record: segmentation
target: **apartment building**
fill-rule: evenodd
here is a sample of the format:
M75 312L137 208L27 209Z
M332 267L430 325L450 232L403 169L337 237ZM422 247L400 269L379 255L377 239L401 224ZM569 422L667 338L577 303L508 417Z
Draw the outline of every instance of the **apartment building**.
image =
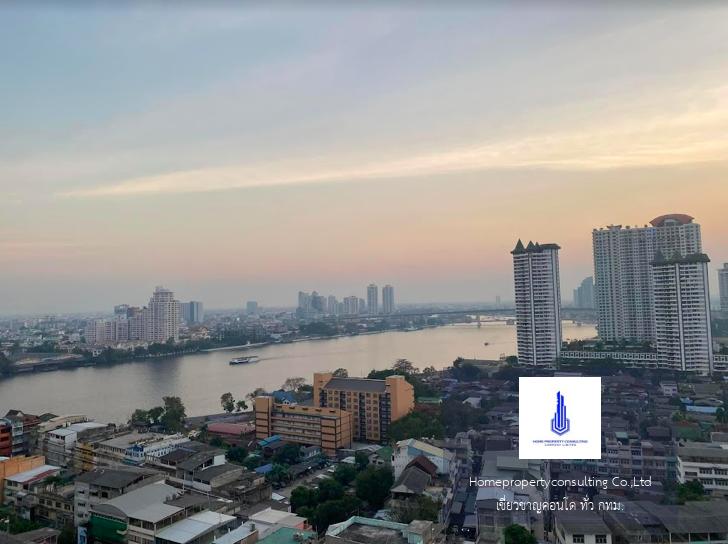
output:
M555 516L554 531L557 544L612 544L612 535L610 530L599 515L595 512L587 512L579 511L569 512L558 512Z
M561 301L558 252L560 248L557 244L541 244L530 242L525 247L520 239L512 252L513 257L518 357L521 364L539 366L551 365L560 355L562 339L561 318Z
M728 496L728 445L716 443L689 443L677 448L677 474L679 483L685 483L692 480L699 480L703 485L704 489L712 494Z
M343 409L323 407L279 404L275 402L274 398L269 396L256 397L254 405L256 430L256 438L262 440L275 435L280 436L284 441L301 444L319 446L323 452L330 456L334 456L337 449L350 447L352 440L352 415Z
M352 439L379 443L387 441L391 423L408 414L414 407L414 387L402 376L390 376L383 380L334 377L331 372L314 373L313 386L313 406L337 409L351 413Z

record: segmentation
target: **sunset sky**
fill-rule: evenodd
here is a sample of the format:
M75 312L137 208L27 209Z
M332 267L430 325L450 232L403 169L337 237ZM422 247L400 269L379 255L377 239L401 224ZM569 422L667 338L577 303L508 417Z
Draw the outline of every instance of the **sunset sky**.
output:
M144 304L156 284L166 285L184 300L202 300L208 308L234 308L253 298L264 306L294 305L298 289L363 297L366 283L394 284L399 302L512 299L511 250L518 238L560 243L563 301L571 301L571 289L592 272L591 229L610 224L641 225L666 212L689 213L702 225L704 250L711 256L713 273L728 257L728 7L719 3L614 3L614 9L574 8L569 3L503 2L485 8L469 3L419 9L408 3L348 9L327 1L300 11L292 2L261 9L250 3L176 4L24 3L0 4L0 314L110 310L114 303Z

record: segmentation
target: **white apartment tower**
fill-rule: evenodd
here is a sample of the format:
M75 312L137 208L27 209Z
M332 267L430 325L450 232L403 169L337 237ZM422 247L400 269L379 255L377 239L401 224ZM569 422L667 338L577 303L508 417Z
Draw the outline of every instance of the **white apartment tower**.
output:
M145 340L152 342L156 342L163 343L171 339L177 342L179 338L180 304L176 299L175 301L173 292L158 285L150 299L148 307L148 318L145 323Z
M669 256L677 254L683 256L700 253L702 248L699 224L693 222L693 217L683 214L668 214L656 218L642 228L617 225L593 230L593 244L595 280L595 298L598 315L598 333L603 340L612 341L624 339L641 342L652 342L656 339L654 307L654 290L651 264L657 251Z
M526 248L520 239L513 251L515 298L517 326L517 338L519 363L539 366L552 364L560 356L562 339L560 285L558 251L560 247L555 244L536 244L529 242Z
M728 263L724 263L723 268L718 270L719 285L720 301L720 308L723 313L728 313Z
M370 315L375 315L379 313L378 294L378 286L375 284L370 284L367 288L367 310Z
M394 313L395 306L394 299L394 290L393 286L388 284L384 286L382 291L383 313L386 314L390 314Z
M708 267L709 259L706 254L696 253L683 257L677 252L671 257L666 257L659 250L652 264L654 285L655 324L658 364L663 368L708 374L712 372L713 348L710 321L710 304L708 284Z

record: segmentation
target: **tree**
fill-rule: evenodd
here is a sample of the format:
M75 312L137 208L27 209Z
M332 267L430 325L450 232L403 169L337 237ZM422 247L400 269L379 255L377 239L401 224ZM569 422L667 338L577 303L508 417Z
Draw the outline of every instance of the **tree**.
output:
M679 503L684 503L688 501L696 501L705 500L705 490L703 484L698 480L691 480L683 484L678 484L677 489L677 498Z
M292 443L287 443L281 448L277 451L273 457L274 461L281 464L292 465L297 463L299 459L300 455L300 446Z
M362 471L366 469L369 465L369 456L365 452L361 451L357 451L355 454L355 463L357 471Z
M245 460L248 454L245 448L236 446L229 449L226 454L226 459L231 462L239 464L242 464Z
M428 377L436 374L438 372L437 371L434 366L428 366L423 369L422 374L423 376Z
M537 542L536 538L523 526L516 524L511 524L504 529L504 534L505 544L536 544Z
M4 352L0 351L0 376L9 375L11 370L12 364L10 360L5 356Z
M348 370L344 368L339 368L335 370L334 370L332 374L333 377L349 378Z
M266 396L270 394L264 389L262 388L256 388L256 389L247 395L246 398L252 401L257 397L260 396Z
M336 468L334 472L334 479L342 485L345 486L349 485L356 478L357 474L357 468L353 465L346 463L340 463Z
M130 421L131 424L148 425L150 422L149 411L141 409L136 409L131 416Z
M232 413L235 408L235 401L232 393L228 392L221 395L220 399L220 403L223 409L228 413Z
M244 411L248 409L248 405L247 405L246 401L241 399L236 402L236 410L237 412Z
M333 478L325 478L318 484L318 501L323 502L331 500L336 500L344 496L344 490L343 485Z
M185 408L180 398L175 396L169 396L167 397L163 397L164 405L164 414L161 419L161 423L168 432L178 432L184 428L184 422L186 417Z
M318 498L317 491L309 487L299 486L294 488L291 494L290 500L292 511L295 513L300 513L301 508L310 507L315 507L318 502Z
M413 363L406 359L397 359L392 366L392 370L404 375L410 375L419 373L419 368L415 367Z
M305 379L301 377L288 377L282 386L282 389L286 391L291 391L296 392L301 386L305 384Z
M288 468L286 465L278 464L274 464L270 472L267 473L266 478L269 482L281 484L287 482L290 478L290 473Z
M153 424L157 425L161 423L161 419L164 413L165 409L160 406L151 408L148 413L149 421Z
M444 437L444 429L442 424L439 419L421 412L411 412L411 413L399 419L391 424L389 435L391 440L395 442L409 438L415 438L430 437L440 439Z
M421 520L437 522L439 520L440 508L440 503L425 495L421 495L414 501L409 501L394 508L393 512L397 522L408 524L415 520Z
M374 467L369 467L360 473L355 480L356 496L370 504L374 508L381 508L389 495L390 489L394 482L393 474L389 468L385 467L378 468Z
M210 441L210 445L215 447L217 448L221 448L225 445L221 437L217 436L213 436L213 437Z

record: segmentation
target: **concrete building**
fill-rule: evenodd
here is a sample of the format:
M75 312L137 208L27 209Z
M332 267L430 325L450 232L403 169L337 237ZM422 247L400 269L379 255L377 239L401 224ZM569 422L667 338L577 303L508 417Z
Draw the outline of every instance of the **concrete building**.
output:
M6 414L4 418L0 418L0 444L5 444L3 451L8 452L7 456L11 457L21 455L30 455L34 453L37 442L38 428L41 422L40 418L35 415L25 413L19 410L9 410ZM10 426L10 446L9 451L7 445L7 430Z
M668 214L653 219L650 225L635 227L616 225L593 230L593 247L596 308L598 312L598 331L602 340L613 341L624 339L640 342L651 342L655 340L653 291L651 263L657 251L661 251L664 255L671 256L677 253L683 256L702 252L700 227L690 216L683 214Z
M4 489L3 504L19 511L23 504L23 500L26 496L35 494L47 478L58 475L62 468L51 465L44 464L34 468L8 476L4 477Z
M313 374L313 406L344 410L351 414L352 432L352 439L373 442L384 442L388 440L390 423L408 414L414 407L414 391L412 385L402 376L390 376L383 380L334 377L331 372Z
M198 301L191 301L189 302L181 303L181 311L183 320L189 325L199 324L204 321L204 312L203 303Z
M719 284L720 304L720 308L723 313L728 314L728 263L724 263L723 268L718 270Z
M74 523L77 527L89 522L91 509L99 504L120 496L133 490L156 482L164 480L164 475L153 470L131 467L123 468L100 468L85 473L77 477L74 482Z
M699 480L706 491L716 495L728 496L728 444L708 443L688 443L677 448L677 474L679 483L685 483L692 480Z
M591 276L584 279L581 283L578 288L574 290L573 301L574 307L578 308L591 309L595 308L594 291L594 286L593 277Z
M610 529L596 512L584 511L564 511L555 513L554 531L557 544L612 544L612 537Z
M323 407L277 404L271 396L256 397L254 405L256 430L256 439L263 440L272 436L280 436L284 441L308 445L319 446L327 455L334 456L337 449L350 447L352 439L352 419L350 413L340 409Z
M520 239L513 251L515 299L517 324L518 363L533 366L551 365L560 355L562 339L561 316L561 304L558 254L559 246L555 244L541 244L530 242L525 246Z
M354 516L343 522L330 525L326 533L325 544L349 544L370 543L405 544L431 544L434 540L434 527L432 522L416 520L408 524Z
M190 442L189 438L181 434L168 435L157 433L147 433L129 432L97 443L94 448L96 459L96 464L102 465L133 464L138 464L156 459Z
M149 342L164 343L170 340L178 342L179 338L180 304L176 299L175 301L173 292L158 285L150 299L148 307L149 313L149 318L146 324L145 336L145 340Z
M336 297L330 294L327 298L327 313L330 315L338 315L339 311L339 303Z
M45 465L45 458L42 456L22 456L10 457L0 457L0 504L2 503L4 495L5 478L10 477L22 472L26 472L39 467Z
M370 315L375 315L379 313L379 292L377 284L369 284L367 288L367 298L366 300L367 310Z
M104 424L92 422L81 422L43 432L40 441L40 451L46 458L47 462L64 468L74 468L75 462L75 446L78 441L86 441L109 436L116 427L112 424Z
M711 374L713 366L713 345L710 321L710 302L708 282L708 268L709 258L704 254L695 254L682 257L676 253L674 257L666 257L658 250L652 265L652 274L654 285L654 304L655 332L659 368L698 372L704 374Z
M345 315L357 315L360 313L359 306L359 301L358 297L354 296L348 296L343 299L343 311Z
M254 316L258 315L259 311L258 302L256 301L247 301L246 304L246 314L249 316Z
M386 284L382 291L382 309L383 313L388 315L394 313L395 307L394 289L392 285Z
M393 452L392 464L394 471L395 478L399 478L407 466L418 457L422 456L435 465L436 469L438 475L448 477L455 471L455 454L449 451L415 439L408 439L397 442Z

